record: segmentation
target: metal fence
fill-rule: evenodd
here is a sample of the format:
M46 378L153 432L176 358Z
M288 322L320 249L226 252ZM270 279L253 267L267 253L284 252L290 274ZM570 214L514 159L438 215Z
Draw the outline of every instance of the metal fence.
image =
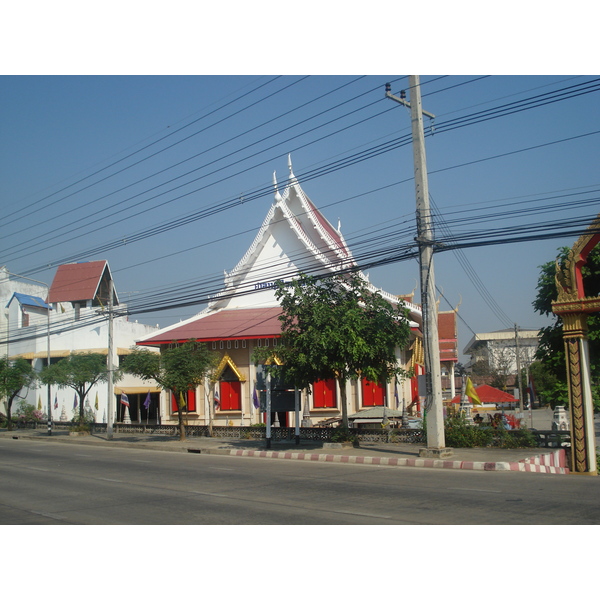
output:
M396 443L425 444L425 437L422 429L412 429L396 428L387 430L381 429L365 429L351 428L350 432L358 438L359 442ZM253 426L212 426L212 437L219 438L254 440L266 439L266 428ZM177 424L163 425L152 425L115 423L113 432L125 434L179 436L179 428ZM538 447L569 447L571 440L570 431L543 430L530 430L536 438ZM299 436L301 440L320 442L330 442L336 428L324 427L299 427ZM295 427L271 427L271 440L276 441L295 440L296 432ZM209 425L187 425L185 429L187 437L210 437ZM13 429L47 429L47 422L27 421L16 421ZM53 421L53 429L57 431L66 430L73 426L72 422ZM95 423L91 425L93 433L106 433L108 426L104 423ZM515 430L513 433L517 434L519 430Z
M350 428L350 433L356 436L359 441L367 441L387 443L424 443L423 431L418 429L400 429L384 430L356 429ZM266 428L249 426L212 426L212 437L221 438L257 440L266 439ZM114 433L169 435L179 435L179 427L175 425L159 425L125 424L119 423L114 425ZM337 432L335 428L319 428L299 427L299 436L301 440L320 442L330 442L333 434ZM276 441L295 440L296 432L295 427L271 427L271 440ZM186 437L210 437L209 425L189 425L185 427ZM93 424L93 431L97 433L106 433L106 424Z
M350 433L356 436L360 442L401 443L424 444L424 437L422 429L408 429L398 428L387 430L350 428ZM212 426L212 437L221 438L256 440L266 439L266 427L246 426ZM143 434L174 436L179 435L179 426L175 424L165 425L115 423L113 429L114 433L129 434ZM321 427L299 427L299 436L301 440L320 442L330 442L337 428ZM271 427L271 440L276 441L295 440L296 432L295 427ZM187 437L210 437L209 425L186 425L185 430ZM19 422L14 424L15 429L47 429L47 422ZM67 430L75 424L71 422L53 421L53 430ZM107 423L91 423L92 433L107 433Z

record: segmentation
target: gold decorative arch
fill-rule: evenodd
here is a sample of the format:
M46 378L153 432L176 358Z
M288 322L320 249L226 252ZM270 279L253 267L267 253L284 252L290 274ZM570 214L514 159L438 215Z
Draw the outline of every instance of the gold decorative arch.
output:
M590 369L587 345L587 314L600 311L600 297L586 297L581 270L591 250L600 243L600 214L573 246L563 266L556 264L556 275L555 279L558 296L557 301L552 302L552 311L561 317L563 324L563 337L564 341L571 422L571 470L576 473L597 475L594 421L590 382Z
M221 376L224 370L229 366L232 370L240 382L244 383L246 381L246 377L242 374L229 355L226 353L221 360L213 376L213 380L218 380Z

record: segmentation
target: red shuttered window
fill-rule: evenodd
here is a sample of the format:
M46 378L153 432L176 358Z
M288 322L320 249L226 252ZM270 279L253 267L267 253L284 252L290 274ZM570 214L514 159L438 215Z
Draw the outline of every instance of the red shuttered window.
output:
M184 412L196 412L196 390L188 390L186 394L184 394L184 400L186 401L186 405L184 408ZM171 409L172 413L178 413L178 407L177 398L173 392L171 395Z
M384 406L385 392L384 387L380 384L370 381L366 379L362 379L362 396L363 398L362 402L363 406Z
M220 381L220 410L241 410L241 385L240 381Z
M337 405L336 379L331 379L324 381L318 381L313 384L313 408L335 408Z

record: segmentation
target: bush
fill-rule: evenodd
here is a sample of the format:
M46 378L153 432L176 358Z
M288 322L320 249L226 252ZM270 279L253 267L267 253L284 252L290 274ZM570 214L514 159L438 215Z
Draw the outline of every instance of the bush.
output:
M41 410L37 410L35 406L29 403L24 400L20 400L16 408L15 412L14 417L25 421L41 421L45 419L45 414Z
M94 413L92 409L84 405L83 419L82 424L91 424L95 422L95 417ZM73 414L71 420L72 424L73 423L79 424L80 420L80 412L79 408L73 408ZM74 431L76 429L69 429Z
M87 423L79 423L77 424L72 426L67 429L71 432L91 432L91 424Z
M358 443L358 437L351 432L349 428L345 427L337 427L331 436L331 441L335 443L347 442Z
M500 429L496 431L497 446L504 448L520 448L537 447L537 439L531 431L527 429L520 429L508 431L504 429Z
M501 427L495 428L484 426L474 426L467 424L464 415L460 414L459 415L447 418L445 424L445 437L446 443L449 447L462 448L482 447L493 446L507 448L537 447L537 441L532 432L526 429L513 430L509 431Z
M459 448L484 447L492 445L494 436L494 430L488 427L474 426L468 425L463 414L447 418L445 422L445 441L448 446Z

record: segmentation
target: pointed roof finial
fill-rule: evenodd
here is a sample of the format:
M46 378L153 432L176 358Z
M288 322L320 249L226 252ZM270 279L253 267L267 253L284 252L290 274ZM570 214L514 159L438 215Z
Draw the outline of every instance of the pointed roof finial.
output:
M292 165L291 154L288 154L288 160L289 178L290 180L294 180L296 179L292 169Z
M277 181L276 176L276 171L273 172L273 176L274 196L275 202L278 202L282 200L282 197L279 192L278 189Z

